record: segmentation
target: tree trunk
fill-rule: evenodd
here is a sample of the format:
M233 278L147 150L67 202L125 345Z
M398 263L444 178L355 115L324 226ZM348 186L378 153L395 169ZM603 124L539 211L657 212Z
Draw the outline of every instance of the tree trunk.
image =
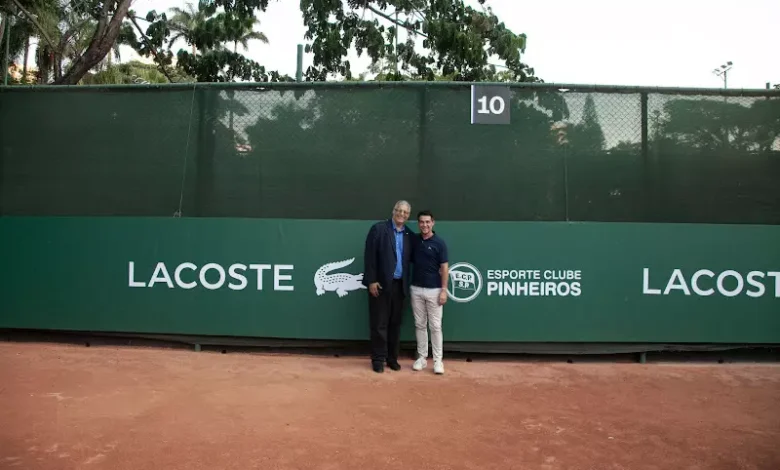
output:
M49 59L50 50L47 45L41 46L39 45L37 53L38 55L38 65L39 71L38 84L46 84L48 81L50 68L51 66Z
M54 77L55 82L62 77L62 55L58 53L54 52L52 55L53 61L52 66Z
M60 78L54 84L76 85L85 74L92 68L100 62L113 47L119 34L123 22L127 15L132 0L116 0L115 2L106 2L106 5L113 3L117 4L115 12L109 23L106 25L107 18L102 18L99 22L94 36L87 50L72 63L68 71ZM106 16L108 8L104 8L103 12Z
M26 84L27 82L28 67L28 63L30 43L30 37L28 36L26 40L24 50L23 63L22 82Z
M8 14L4 15L0 15L0 56L1 58L4 53L4 44L3 40L6 27L6 23L8 16Z

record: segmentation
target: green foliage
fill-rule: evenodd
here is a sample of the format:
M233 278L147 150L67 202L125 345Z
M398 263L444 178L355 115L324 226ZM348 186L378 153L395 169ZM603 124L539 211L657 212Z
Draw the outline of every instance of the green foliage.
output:
M195 51L192 39L194 30L207 19L207 14L202 10L193 6L193 4L188 2L186 10L177 7L171 8L170 11L173 15L171 19L168 23L168 27L173 31L173 36L169 39L168 48L170 49L175 41L179 39L184 39L188 44L193 45L193 54Z
M266 11L269 0L200 0L200 7L209 15L213 15L219 7L223 8L227 13L235 16L244 18L253 16L257 10Z
M306 31L305 38L313 41L306 49L314 54L314 65L306 71L307 80L325 80L329 74L339 74L349 79L352 75L350 63L344 59L351 47L355 47L359 55L366 52L374 63L390 57L398 61L400 73L386 74L385 79L404 79L403 71L412 79L435 80L437 75L447 76L460 81L540 81L533 75L534 71L520 61L520 52L525 49L525 36L516 34L507 28L489 8L479 11L464 5L463 0L348 0L346 11L341 0L300 0ZM411 33L407 41L394 45L397 27L403 28ZM500 73L488 61L494 55L505 64L506 69ZM414 40L417 36L423 38L423 52L418 52ZM379 16L384 21L363 19L367 11Z
M44 83L53 70L57 72L64 57L74 56L75 50L74 37L79 31L74 23L78 17L76 14L67 14L57 0L20 0L19 3L24 10L20 10L15 4L9 1L0 2L0 11L13 16L13 23L11 28L10 61L23 60L24 47L29 44L38 45L38 54L34 59L40 70L40 76ZM30 13L34 19L29 18L25 12Z
M37 45L37 54L34 61L39 67L38 76L39 83L47 83L52 77L55 84L76 84L90 69L104 67L106 60L110 63L112 50L118 58L118 43L119 28L129 6L130 0L101 1L97 0L83 0L76 2L64 2L57 0L16 0L2 2L2 6L15 18L14 24L18 26L17 43L15 57L19 54L19 44L30 44Z
M689 99L677 99L669 101L663 106L663 113L657 113L654 117L654 136L655 144L668 147L686 148L709 152L734 152L769 151L775 141L780 135L780 99L757 99L749 107L736 102L729 102L727 98L693 100Z
M294 81L290 76L282 76L276 71L267 72L264 67L240 54L222 48L208 51L196 55L180 50L177 56L179 66L184 72L197 78L201 82L229 82L239 79L244 81L267 82Z
M246 47L248 40L255 39L267 42L266 36L253 30L256 23L255 10L266 10L267 0L214 0L200 2L197 9L191 5L185 10L176 8L172 11L174 15L170 20L165 13L147 12L146 20L149 24L139 40L134 31L128 31L128 41L141 56L152 56L162 68L171 67L175 55L178 67L185 73L202 82L228 82L237 80L265 82L274 81L295 81L290 76L281 76L277 71L267 71L264 66L236 52L239 42ZM175 54L171 49L173 42L180 38L184 39L191 47L190 51L180 50ZM224 44L233 44L233 52L227 49ZM219 6L225 10L217 13Z
M83 78L81 83L88 85L105 84L132 84L155 83L168 83L168 79L159 71L155 65L144 63L137 61L130 61L130 62L107 66L105 69L93 74L88 74ZM186 82L191 82L195 80L185 75L180 74L177 78L177 81Z
M9 57L12 61L22 53L28 38L35 34L33 25L29 22L25 21L16 21L11 25L10 32ZM0 53L1 57L4 52L6 37L0 44L4 48Z
M314 54L314 65L306 71L306 80L326 80L330 74L338 74L349 81L353 78L349 63L345 58L350 48L355 47L359 54L367 53L375 64L383 64L376 80L414 80L539 81L532 70L520 62L520 53L525 47L525 36L512 33L489 8L471 8L461 0L302 0L300 4L307 31L305 38L313 41L305 47ZM97 61L98 72L112 64L103 62L105 47L96 44L109 38L116 53L120 44L130 45L142 56L152 58L163 75L174 76L177 68L199 81L231 81L235 80L284 81L292 80L239 54L239 45L246 49L250 40L269 41L263 33L253 30L258 22L255 15L266 10L270 0L201 0L184 8L172 8L169 14L152 10L141 16L131 10L125 19L119 3L128 1L84 0L76 2L63 2L56 0L19 0L42 23L36 32L28 22L19 22L12 44L16 54L32 30L38 37L41 53L37 59L44 83L53 72L56 81L64 75L83 75ZM100 18L125 20L118 32L100 26ZM412 32L411 38L396 44L398 29ZM173 43L182 38L189 46L186 51L172 49ZM63 74L63 60L79 70ZM378 16L380 20L364 20L366 10ZM0 8L8 8L11 2L0 2ZM498 69L489 60L501 62ZM70 82L75 78L69 76L64 80Z

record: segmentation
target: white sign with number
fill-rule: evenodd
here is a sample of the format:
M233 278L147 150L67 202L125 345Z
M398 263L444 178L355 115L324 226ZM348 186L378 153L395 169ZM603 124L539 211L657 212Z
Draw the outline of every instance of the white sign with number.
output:
M509 87L505 86L485 85L472 85L471 90L471 124L510 124L510 107L511 93Z

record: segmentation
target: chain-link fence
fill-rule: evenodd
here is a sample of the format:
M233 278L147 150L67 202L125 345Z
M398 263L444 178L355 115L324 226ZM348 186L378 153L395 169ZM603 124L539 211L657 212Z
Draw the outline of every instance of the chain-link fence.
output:
M511 123L507 125L471 125L469 84L435 83L375 84L213 84L125 87L11 87L0 90L0 157L2 161L0 212L5 215L100 215L378 219L386 216L396 199L408 199L415 209L429 208L442 220L613 221L780 224L780 91L709 91L533 85L511 85Z

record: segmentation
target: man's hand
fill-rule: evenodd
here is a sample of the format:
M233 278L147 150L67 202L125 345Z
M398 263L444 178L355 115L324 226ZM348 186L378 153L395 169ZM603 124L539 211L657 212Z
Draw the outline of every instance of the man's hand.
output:
M448 296L447 293L446 289L442 289L439 296L439 305L444 305L447 301Z
M371 283L368 288L371 295L375 297L378 297L381 287L379 283L375 282L376 283Z

